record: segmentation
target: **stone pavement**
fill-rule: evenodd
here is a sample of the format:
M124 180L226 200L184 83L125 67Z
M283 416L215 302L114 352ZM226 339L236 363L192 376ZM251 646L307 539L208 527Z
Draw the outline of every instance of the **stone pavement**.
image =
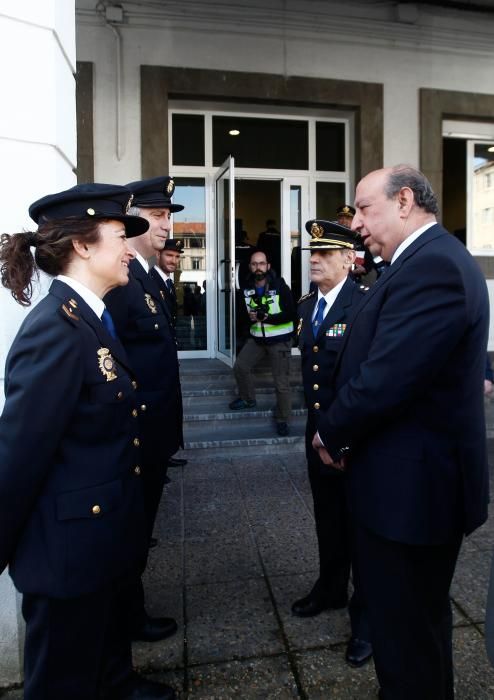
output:
M315 619L301 620L290 615L291 602L308 591L316 576L316 547L310 490L303 455L285 448L277 454L256 458L254 453L234 458L210 458L208 462L199 460L198 451L188 453L189 465L169 470L173 482L167 487L156 529L160 544L151 551L146 583L149 612L155 615L175 615L181 628L175 637L158 644L135 644L135 663L141 672L174 685L181 699L226 700L269 700L289 698L359 700L376 697L377 686L372 663L360 669L350 669L343 660L349 627L346 611L327 611ZM494 515L487 524L464 543L452 590L454 613L454 644L457 700L486 700L494 698L494 672L489 665L484 648L483 626L488 575L494 540ZM20 700L22 690L9 690L1 698ZM494 466L494 440L489 440L490 456Z

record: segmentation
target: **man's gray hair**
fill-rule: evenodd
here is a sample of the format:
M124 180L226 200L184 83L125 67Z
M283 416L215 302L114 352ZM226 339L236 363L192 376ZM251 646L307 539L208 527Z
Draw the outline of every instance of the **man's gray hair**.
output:
M419 207L427 212L435 215L439 213L439 209L436 196L429 181L423 173L410 165L402 164L393 167L385 185L385 194L390 199L396 196L403 187L408 187L413 191L415 204Z
M131 206L127 212L127 215L134 216L140 216L141 212L140 208L137 206Z

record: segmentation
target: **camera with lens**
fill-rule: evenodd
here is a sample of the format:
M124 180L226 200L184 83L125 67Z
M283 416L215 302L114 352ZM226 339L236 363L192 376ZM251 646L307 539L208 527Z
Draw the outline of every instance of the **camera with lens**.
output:
M257 320L263 321L265 316L269 314L269 305L272 303L273 299L268 299L267 303L263 303L260 297L255 297L254 300L256 307L255 311Z

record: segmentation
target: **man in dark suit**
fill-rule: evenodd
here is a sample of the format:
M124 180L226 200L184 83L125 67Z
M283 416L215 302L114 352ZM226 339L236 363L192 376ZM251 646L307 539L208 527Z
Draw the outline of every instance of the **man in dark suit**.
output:
M303 386L308 410L306 428L306 452L309 476L314 504L314 513L319 552L319 577L309 594L292 605L292 612L299 617L313 617L326 609L346 607L348 599L348 586L351 561L349 521L343 473L322 463L317 451L312 446L312 439L316 430L317 411L328 409L334 397L331 387L331 379L338 352L349 326L352 314L362 299L367 288L356 284L349 275L355 260L357 237L350 229L335 222L320 220L311 220L306 223L306 229L312 235L309 243L311 280L317 287L299 301L297 334L302 360ZM367 622L356 590L350 605L352 635L346 651L346 661L352 665L360 666L371 658L372 653ZM356 589L356 576L354 571L354 585Z
M449 590L462 538L483 523L487 516L488 486L483 391L488 324L488 298L485 280L467 249L436 222L437 200L425 175L407 165L372 172L359 182L356 192L356 214L351 225L369 250L392 264L365 295L344 338L334 374L334 389L338 394L327 411L320 411L313 443L324 463L347 469L348 494L354 528L354 551L370 621L376 670L383 700L449 700L454 697L452 661L452 625Z
M178 361L171 316L158 287L150 275L148 260L165 246L171 227L171 213L182 210L182 205L171 203L175 185L170 177L165 176L131 183L126 187L133 193L133 205L129 211L146 219L149 223L149 231L133 240L136 258L129 263L129 285L111 291L104 300L113 318L118 336L124 347L137 378L137 392L141 410L138 415L142 458L142 472L149 537L150 541L165 480L168 461L183 443L182 434L182 408ZM124 605L128 612L130 629L134 639L156 641L167 637L176 632L177 626L173 618L152 618L145 612L142 582L139 576L123 593Z
M180 260L180 256L184 251L182 240L167 239L163 248L156 253L157 264L150 270L150 274L156 283L168 308L172 321L174 332L176 329L178 307L177 296L173 276L178 267Z

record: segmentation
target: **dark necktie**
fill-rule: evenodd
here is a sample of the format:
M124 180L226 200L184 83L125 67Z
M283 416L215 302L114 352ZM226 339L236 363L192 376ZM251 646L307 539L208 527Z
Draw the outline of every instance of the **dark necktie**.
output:
M314 338L316 338L319 328L323 321L324 315L324 310L326 305L326 301L324 297L321 297L318 304L315 316L312 322L312 327Z
M115 339L117 339L117 335L115 326L113 320L109 311L105 308L103 312L101 317L101 321L111 336Z
M166 283L166 284L168 291L172 297L175 296L174 287L173 283L171 279L172 278L167 278Z

